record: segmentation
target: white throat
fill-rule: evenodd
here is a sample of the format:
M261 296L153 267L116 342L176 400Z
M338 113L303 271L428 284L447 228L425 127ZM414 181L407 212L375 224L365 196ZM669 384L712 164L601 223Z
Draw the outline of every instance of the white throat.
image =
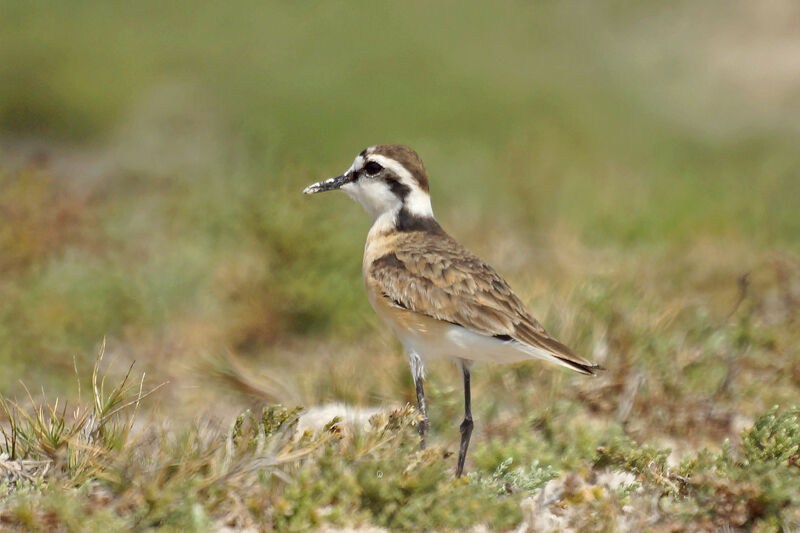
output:
M349 197L359 202L372 219L374 221L381 216L392 211L398 211L402 208L403 203L391 190L384 182L376 180L370 180L362 178L357 181L344 185L341 190L345 192Z
M406 196L405 201L401 201L383 182L372 182L365 187L359 187L354 184L342 188L349 196L360 203L371 217L373 223L369 233L388 231L396 227L401 211L405 211L403 215L419 218L433 218L434 216L429 195L425 192L415 188Z

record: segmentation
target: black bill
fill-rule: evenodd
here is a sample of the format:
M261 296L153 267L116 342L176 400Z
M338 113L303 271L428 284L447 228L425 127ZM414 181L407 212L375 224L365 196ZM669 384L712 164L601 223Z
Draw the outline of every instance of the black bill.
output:
M339 189L344 185L353 181L355 175L354 171L347 174L332 178L309 185L303 190L303 194L312 194Z

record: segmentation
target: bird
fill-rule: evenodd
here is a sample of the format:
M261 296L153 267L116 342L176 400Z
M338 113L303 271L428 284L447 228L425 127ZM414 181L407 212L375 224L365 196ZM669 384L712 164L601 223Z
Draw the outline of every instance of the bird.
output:
M434 217L427 173L420 156L405 145L383 144L366 148L356 156L351 166L342 175L311 184L302 191L307 195L339 189L360 203L373 220L366 241L362 264L363 279L368 299L375 312L397 336L407 352L416 391L421 449L425 448L429 422L423 384L426 361L438 358L453 359L463 377L464 393L464 418L459 428L461 438L455 476L461 478L474 425L471 408L470 370L475 362L513 363L535 359L545 360L587 375L595 375L602 367L580 356L551 336L529 312L504 279L490 266L446 233Z

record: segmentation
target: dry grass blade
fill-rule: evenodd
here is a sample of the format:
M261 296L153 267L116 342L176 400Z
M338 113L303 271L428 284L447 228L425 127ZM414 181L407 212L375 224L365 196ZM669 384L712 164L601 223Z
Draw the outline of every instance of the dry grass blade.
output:
M104 340L101 344L92 371L92 404L85 407L79 403L70 413L66 404L57 399L51 405L44 396L41 402L35 401L28 388L23 384L30 407L26 408L14 400L0 397L0 407L9 421L8 428L0 426L4 440L2 449L4 457L10 460L46 461L55 465L57 471L69 485L78 484L88 479L103 477L103 472L113 460L112 451L120 451L131 443L130 437L138 407L141 401L165 385L161 384L148 391L144 391L144 374L137 384L131 383L133 365L129 366L121 379L108 391L105 386L106 375L101 369L106 344Z
M92 434L95 439L108 429L106 423L111 419L129 407L133 406L134 410L122 433L128 433L132 428L132 423L141 400L149 396L165 386L167 382L162 383L145 392L143 391L145 374L143 373L138 385L129 383L135 362L130 364L124 376L113 389L106 396L105 389L105 374L101 375L101 364L105 353L106 341L104 337L98 352L93 368L91 381L94 410L93 416L96 420ZM138 388L137 392L131 396L130 392Z
M17 441L19 436L19 432L17 424L17 418L13 416L10 408L5 398L0 395L0 405L9 423L9 427L8 431L0 424L0 428L4 441L4 453L12 459L16 459Z

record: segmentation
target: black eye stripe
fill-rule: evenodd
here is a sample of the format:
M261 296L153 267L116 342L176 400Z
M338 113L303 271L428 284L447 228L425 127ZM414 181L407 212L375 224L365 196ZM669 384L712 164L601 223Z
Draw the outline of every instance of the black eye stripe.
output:
M397 179L393 177L389 177L385 179L391 190L396 196L402 200L406 200L405 199L411 191L409 187L402 183Z
M374 161L370 161L364 166L364 170L365 170L367 174L373 176L379 173L383 168L381 165Z

